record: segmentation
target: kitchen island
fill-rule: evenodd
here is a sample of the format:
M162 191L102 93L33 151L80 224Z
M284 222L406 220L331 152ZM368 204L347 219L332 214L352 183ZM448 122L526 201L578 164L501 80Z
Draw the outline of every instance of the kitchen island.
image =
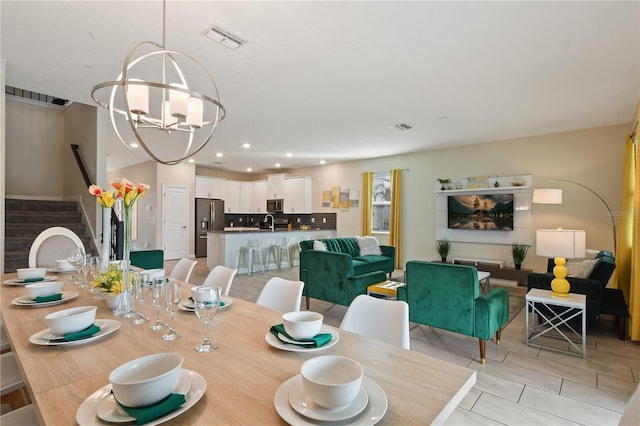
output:
M275 244L278 238L289 238L288 244L290 248L290 254L293 259L295 250L291 247L296 247L298 242L302 240L332 238L336 237L336 230L328 229L292 230L278 230L274 231L255 228L235 228L231 230L212 232L207 233L207 265L209 270L213 269L216 265L223 265L230 268L238 268L238 260L240 249L251 239L262 239L261 247L263 260L265 264L265 268L270 268L267 264L268 255L271 245ZM247 273L247 269L244 264L241 269L238 270L238 274ZM275 268L273 257L270 265ZM282 261L283 266L289 264L285 261Z

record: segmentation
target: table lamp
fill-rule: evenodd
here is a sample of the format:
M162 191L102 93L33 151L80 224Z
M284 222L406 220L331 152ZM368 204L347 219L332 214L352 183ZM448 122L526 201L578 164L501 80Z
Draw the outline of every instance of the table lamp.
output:
M559 297L568 297L570 287L570 283L566 280L567 270L565 266L566 258L579 258L585 256L586 234L585 230L566 230L559 228L557 229L540 229L536 231L536 254L540 256L553 257L555 265L553 269L554 278L551 284L552 292L552 296Z

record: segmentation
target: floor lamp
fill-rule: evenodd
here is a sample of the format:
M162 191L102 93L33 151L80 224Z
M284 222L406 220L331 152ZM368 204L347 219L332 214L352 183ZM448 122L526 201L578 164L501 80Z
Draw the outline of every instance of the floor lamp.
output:
M565 266L566 258L579 258L585 256L586 234L585 230L566 230L560 229L538 229L536 232L536 255L552 258L554 258L555 267L553 269L554 278L551 283L552 292L552 296L559 297L568 297L570 287L570 283L566 280L567 270Z
M562 204L562 189L544 188L534 189L532 202L538 204ZM614 254L617 247L617 234L615 221L611 209L604 199L592 189L580 183L574 181L563 179L557 179L553 178L549 180L571 183L579 186L587 190L593 194L604 204L612 222L613 240L614 244L613 249Z

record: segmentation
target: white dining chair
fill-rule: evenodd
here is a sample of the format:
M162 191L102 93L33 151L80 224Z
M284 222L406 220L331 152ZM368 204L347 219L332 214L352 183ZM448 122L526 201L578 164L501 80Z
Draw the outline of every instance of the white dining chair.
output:
M169 275L169 277L184 282L188 282L193 270L197 264L197 260L192 260L185 258L181 258L178 262L173 269Z
M352 302L346 312L340 325L341 329L376 339L405 348L410 350L409 323L409 308L405 301L387 300L366 295L359 295Z
M638 385L635 391L632 395L628 402L622 415L619 421L619 426L636 426L640 424L640 385Z
M26 405L1 415L0 418L0 423L4 426L29 426L38 425L39 421L33 404Z
M222 265L216 265L211 271L206 278L202 285L204 286L219 287L223 288L222 293L224 296L228 296L234 278L238 269L228 268Z
M284 312L299 311L304 283L300 281L287 280L279 277L273 277L267 281L257 299L256 304Z
M85 250L84 245L76 233L69 229L64 227L50 227L41 232L36 238L30 247L29 256L29 268L42 267L56 267L56 260L65 259L68 248L79 247Z
M0 396L4 397L12 393L20 390L22 394L14 394L18 398L11 398L12 401L21 401L22 404L26 400L24 390L25 383L19 369L15 355L13 352L7 352L0 355L0 364L2 367L2 373L0 376ZM4 424L4 422L0 422L0 424Z

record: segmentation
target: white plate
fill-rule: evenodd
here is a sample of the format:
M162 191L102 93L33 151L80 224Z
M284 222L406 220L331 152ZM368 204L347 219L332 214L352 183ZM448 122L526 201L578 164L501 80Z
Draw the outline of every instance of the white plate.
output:
M23 286L28 284L55 281L58 279L57 276L45 276L43 280L37 281L33 281L25 282L25 280L18 278L17 278L6 280L2 283L9 285L16 285Z
M315 420L324 421L340 421L349 419L361 413L366 408L368 401L368 395L363 385L353 402L346 407L338 410L334 409L326 409L319 406L312 401L304 391L303 383L300 375L297 376L301 378L294 381L289 394L289 403L295 411L304 416Z
M164 416L146 424L146 426L151 426L160 424L168 421L178 416L189 409L200 400L206 389L206 382L203 376L196 372L184 368L181 375L185 375L190 379L191 387L186 397L186 403L176 410ZM76 422L81 426L90 425L103 424L97 414L98 407L103 400L111 395L111 384L107 384L88 397L79 407L76 413Z
M361 425L368 426L373 425L380 421L386 412L388 404L386 395L383 389L373 380L366 376L363 378L362 385L369 397L369 401L366 408L358 415L346 420L339 422L340 425ZM289 402L289 396L292 388L296 381L301 381L301 376L297 375L284 382L278 389L274 397L274 404L277 412L284 421L292 425L315 426L319 425L317 421L303 416L296 412Z
M56 300L47 302L42 302L38 303L34 300L27 296L19 297L12 300L11 304L18 306L41 307L52 306L64 303L77 297L78 297L79 293L77 292L66 291L62 291L62 297L60 300Z
M135 418L126 413L116 401L112 393L100 401L97 408L97 416L102 420L114 423L119 423L136 422ZM173 393L185 395L186 398L191 387L191 381L188 374L183 369L178 383L173 391Z
M117 330L121 324L119 321L110 319L96 319L93 323L102 329L97 333L84 339L69 341L50 341L42 337L51 331L48 328L32 335L29 339L30 342L37 345L50 346L76 345L85 343L99 339Z
M329 333L333 336L330 341L324 345L319 347L306 347L282 342L275 337L270 331L267 331L265 338L266 342L271 346L281 350L297 352L309 352L323 350L333 346L340 340L340 336L338 332L334 330L329 326L323 325L319 333Z
M187 311L194 312L194 308L192 300L186 299L180 302L178 306L181 310ZM224 302L224 306L219 309L219 311L223 311L229 308L233 303L233 299L229 297L223 297L220 299Z
M56 268L48 268L47 271L53 273L55 273L66 274L72 273L76 270L73 268L64 270Z

